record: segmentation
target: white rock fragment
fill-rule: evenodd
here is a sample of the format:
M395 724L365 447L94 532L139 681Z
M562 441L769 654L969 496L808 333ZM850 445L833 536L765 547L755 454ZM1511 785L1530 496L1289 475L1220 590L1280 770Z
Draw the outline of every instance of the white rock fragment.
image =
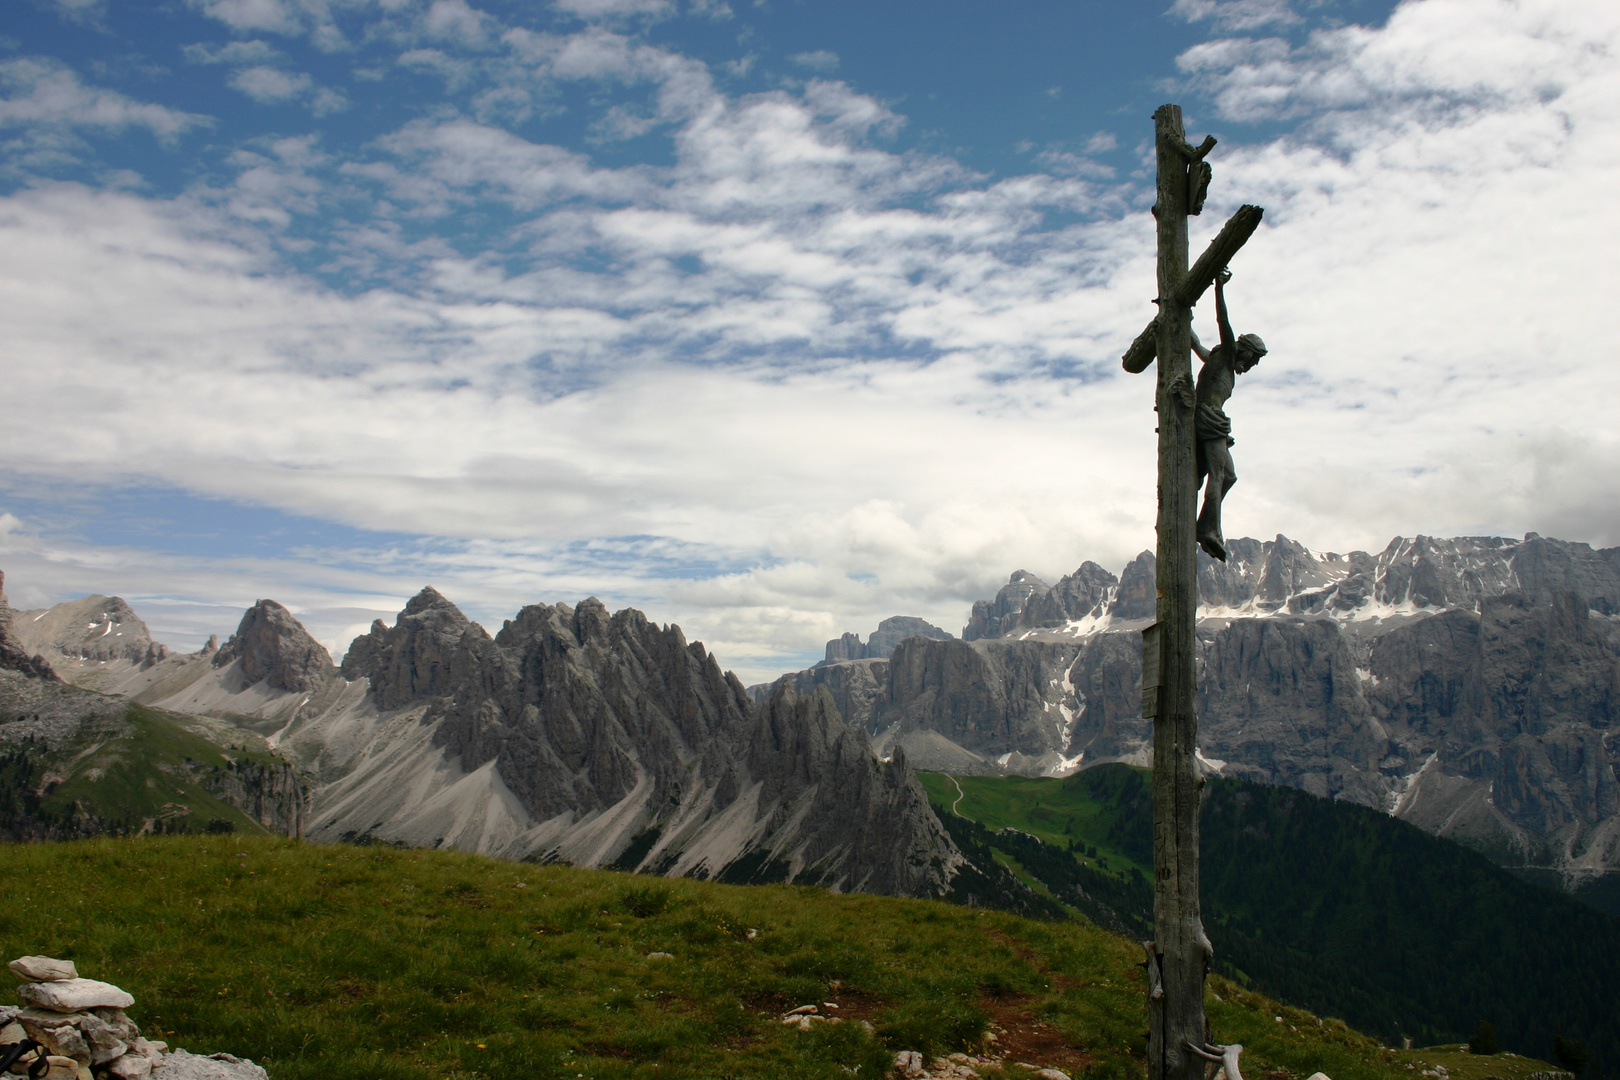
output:
M1034 1075L1042 1080L1070 1080L1070 1076L1062 1071L1054 1068L1044 1068L1037 1071Z
M1325 1074L1319 1071L1310 1076L1307 1080L1330 1080L1332 1079Z
M152 1072L152 1080L269 1080L267 1071L249 1060L222 1053L209 1056L192 1055L181 1048L164 1055Z
M108 1068L109 1074L119 1080L140 1080L151 1075L153 1070L152 1058L140 1053L130 1053L113 1061Z
M901 1051L896 1054L894 1067L896 1071L909 1080L916 1080L923 1075L925 1070L922 1056L919 1051Z
M53 982L71 980L79 977L74 962L39 956L24 956L10 962L8 966L12 973L19 979L26 982Z
M809 1004L797 1007L786 1012L783 1016L796 1016L817 1014L819 1010L815 1004Z
M76 978L62 981L23 984L18 990L19 997L28 1006L60 1012L73 1012L96 1007L126 1008L134 1004L134 998L124 990L107 983L89 979Z

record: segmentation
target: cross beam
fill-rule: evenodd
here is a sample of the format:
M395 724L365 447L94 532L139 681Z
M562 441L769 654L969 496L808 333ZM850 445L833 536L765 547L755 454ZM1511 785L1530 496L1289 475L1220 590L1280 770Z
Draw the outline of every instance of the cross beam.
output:
M1228 221L1189 271L1175 292L1175 302L1187 307L1193 306L1208 288L1219 271L1224 268L1258 228L1264 211L1259 206L1243 205ZM1143 372L1157 355L1158 316L1155 316L1131 344L1122 359L1125 370L1132 373Z
M1153 761L1155 941L1144 942L1148 972L1148 1080L1203 1080L1209 1036L1203 1001L1204 981L1213 952L1201 919L1198 810L1203 781L1196 760L1195 668L1197 583L1195 386L1191 374L1191 307L1259 226L1263 210L1244 205L1189 270L1187 215L1199 213L1211 174L1203 159L1215 142L1208 138L1196 149L1186 142L1180 108L1167 104L1155 112L1157 162L1158 313L1125 354L1124 367L1141 373L1158 357L1156 408L1158 418L1157 623L1144 633L1144 715L1154 719ZM1236 1046L1231 1048L1227 1080L1237 1080Z

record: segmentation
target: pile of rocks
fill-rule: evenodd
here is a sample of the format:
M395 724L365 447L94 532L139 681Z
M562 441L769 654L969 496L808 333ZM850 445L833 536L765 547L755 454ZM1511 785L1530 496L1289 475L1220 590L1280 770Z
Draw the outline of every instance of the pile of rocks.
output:
M178 1049L170 1052L165 1042L145 1039L124 1011L135 1003L133 996L109 983L79 977L74 962L27 955L8 964L13 974L24 982L17 990L23 1007L0 1006L0 1044L13 1045L29 1039L43 1047L49 1069L40 1080L268 1080L267 1072L252 1062L225 1053L204 1057ZM38 1059L32 1052L11 1067L14 1073L25 1073Z

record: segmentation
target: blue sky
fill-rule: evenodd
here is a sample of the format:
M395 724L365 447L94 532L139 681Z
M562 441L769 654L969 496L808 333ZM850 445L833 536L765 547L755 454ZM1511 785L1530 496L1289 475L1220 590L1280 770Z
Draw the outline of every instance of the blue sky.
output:
M287 602L334 651L429 581L492 624L525 603L598 596L682 625L750 680L801 665L829 637L906 612L958 630L970 605L1020 566L1054 578L1090 557L1113 569L1153 541L1151 386L1119 372L1117 356L1152 311L1150 112L1167 99L1183 104L1192 135L1218 135L1210 210L1193 224L1195 248L1243 201L1267 206L1267 223L1234 267L1233 316L1273 348L1232 401L1241 483L1228 502L1229 534L1290 535L1320 549L1380 548L1394 534L1542 533L1607 545L1620 542L1612 308L1620 16L1600 2L1176 0L1175 4L591 0L481 6L456 0L19 0L0 29L0 352L8 389L0 445L0 566L20 607L100 590L130 598L164 640L191 649L261 595Z

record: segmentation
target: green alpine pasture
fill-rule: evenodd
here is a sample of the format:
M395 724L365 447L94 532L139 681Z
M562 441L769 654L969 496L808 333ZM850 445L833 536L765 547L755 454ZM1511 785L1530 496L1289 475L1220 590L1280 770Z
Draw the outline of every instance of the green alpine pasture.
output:
M1216 969L1252 989L1331 1015L1399 1046L1404 1036L1424 1045L1453 1044L1489 1021L1505 1047L1524 1054L1554 1055L1561 1038L1578 1042L1589 1056L1586 1077L1620 1075L1620 920L1564 894L1524 882L1480 855L1369 808L1313 796L1294 789L1212 777L1205 790L1200 817L1204 924L1216 949ZM1042 896L1135 938L1152 935L1152 811L1149 773L1123 764L1104 764L1065 778L919 776L943 821L963 850L1000 862Z
M1010 1059L1095 1078L1142 1076L1145 1026L1140 947L1082 922L1041 922L934 902L841 894L793 886L736 886L507 862L457 852L321 845L259 836L170 835L0 847L0 943L7 955L40 954L73 959L83 975L120 984L137 998L130 1013L149 1035L199 1053L227 1051L261 1062L275 1080L465 1080L476 1077L587 1078L878 1077L900 1048L936 1053L983 1048L993 1032ZM1215 977L1210 984L1210 1014L1216 1038L1244 1043L1246 1077L1284 1080L1323 1071L1336 1080L1410 1076L1406 1058L1332 1020L1321 1021ZM798 1032L777 1018L795 1005L836 1001L847 1021Z

